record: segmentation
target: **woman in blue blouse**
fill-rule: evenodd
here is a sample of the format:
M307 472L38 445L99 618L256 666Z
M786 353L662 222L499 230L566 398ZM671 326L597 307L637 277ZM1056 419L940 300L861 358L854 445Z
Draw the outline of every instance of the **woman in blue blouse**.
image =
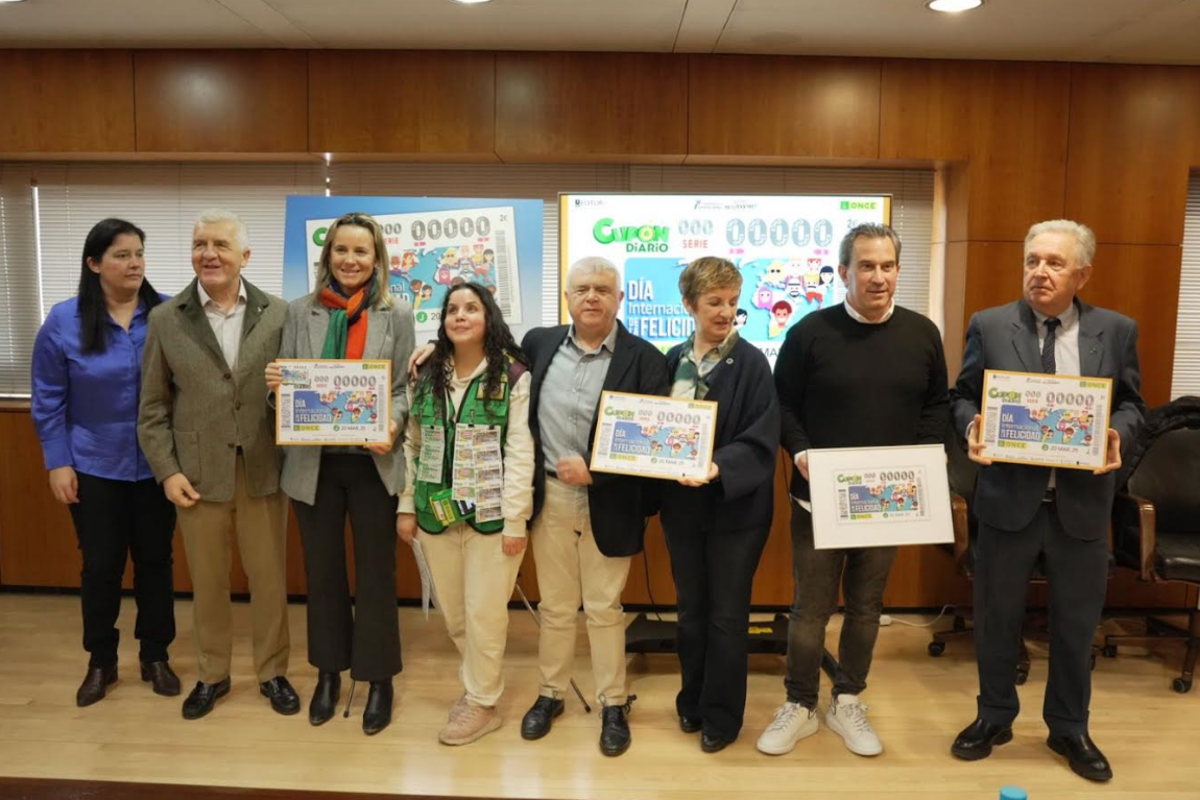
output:
M54 305L37 335L32 366L32 414L42 446L52 494L72 513L82 557L81 594L85 648L90 655L88 671L76 695L77 706L87 706L103 698L109 685L116 681L119 632L115 626L120 611L121 583L128 553L132 555L137 613L135 635L140 641L141 676L159 695L178 695L180 682L168 664L168 647L175 637L172 565L172 540L175 523L175 509L157 486L137 441L136 429L143 352L149 311L162 300L144 277L143 230L129 222L107 218L91 228L84 246L78 296Z

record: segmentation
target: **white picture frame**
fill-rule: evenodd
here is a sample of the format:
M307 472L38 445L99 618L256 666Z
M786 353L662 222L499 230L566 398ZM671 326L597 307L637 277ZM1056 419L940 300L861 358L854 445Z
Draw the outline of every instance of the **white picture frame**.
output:
M815 549L819 550L868 547L949 543L954 540L950 495L944 446L935 444L909 446L809 449L808 460Z

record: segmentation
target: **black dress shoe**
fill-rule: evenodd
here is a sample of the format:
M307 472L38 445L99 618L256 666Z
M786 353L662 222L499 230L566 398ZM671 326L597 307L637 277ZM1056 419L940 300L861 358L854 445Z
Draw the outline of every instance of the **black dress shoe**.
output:
M544 737L550 730L552 726L552 720L563 713L565 704L562 699L543 696L539 696L533 705L523 717L521 725L521 738L532 741Z
M181 688L180 680L166 661L141 662L141 679L145 682L150 682L155 693L164 696L176 696L180 694Z
M951 748L951 753L957 758L970 761L986 758L991 754L993 746L1007 743L1011 741L1013 737L1011 726L1001 726L988 722L978 717L971 725L958 734Z
M371 681L367 700L363 716L362 727L365 734L374 735L385 729L391 723L394 696L392 680L383 681Z
M1100 782L1112 780L1113 774L1109 763L1104 755L1086 733L1061 736L1051 735L1047 740L1047 745L1055 752L1066 757L1070 767L1075 773L1089 780Z
M105 697L107 687L111 685L117 681L117 662L114 661L109 667L97 667L89 666L84 679L77 691L76 698L77 706L82 707L88 706Z
M198 719L206 715L213 710L217 699L229 693L230 689L230 680L228 677L214 684L198 682L183 703L182 712L184 718L190 720Z
M629 748L631 741L631 735L627 718L636 696L630 696L624 704L616 706L605 705L602 711L602 729L599 744L601 752L605 755L613 757L621 755Z
M679 715L679 726L682 732L690 734L700 731L702 727L702 721L699 716Z
M340 673L319 671L318 680L309 708L309 723L315 726L323 724L333 717L340 695L340 688L341 684Z
M734 742L736 738L725 738L704 732L701 732L701 748L703 752L710 753L715 753L723 749Z
M269 698L272 709L281 715L292 715L297 713L301 706L300 699L288 680L283 676L278 676L260 684L260 693Z

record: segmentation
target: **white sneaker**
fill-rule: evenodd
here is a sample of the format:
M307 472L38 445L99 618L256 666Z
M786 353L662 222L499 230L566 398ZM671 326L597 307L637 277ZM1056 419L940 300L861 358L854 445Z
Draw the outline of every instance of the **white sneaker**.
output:
M771 755L781 755L789 753L795 746L797 742L817 732L819 725L816 709L808 709L798 703L786 702L776 709L773 720L759 738L756 745L760 752Z
M846 746L850 751L863 756L873 756L882 753L883 747L881 742L866 716L867 707L861 704L856 695L840 695L832 699L825 719L828 728L842 736Z

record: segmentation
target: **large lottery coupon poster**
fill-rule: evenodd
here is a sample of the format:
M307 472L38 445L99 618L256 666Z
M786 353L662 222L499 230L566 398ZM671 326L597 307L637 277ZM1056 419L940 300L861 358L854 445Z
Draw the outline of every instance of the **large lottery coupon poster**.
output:
M560 268L564 287L569 264L586 256L605 256L621 270L625 300L619 316L631 332L665 349L691 335L693 323L683 306L678 289L679 272L693 259L708 255L730 259L743 273L743 286L737 322L741 336L762 349L772 363L789 328L809 313L844 301L845 288L837 274L838 246L844 234L858 224L890 222L890 196L794 195L719 196L630 194L624 195L560 194Z
M412 304L418 333L431 336L439 326L443 298L454 285L468 281L480 283L492 291L505 318L519 340L527 328L540 324L542 253L543 202L533 200L358 197L288 197L284 289L287 300L311 292L329 225L339 216L354 210L371 214L383 227L388 247L389 292Z

